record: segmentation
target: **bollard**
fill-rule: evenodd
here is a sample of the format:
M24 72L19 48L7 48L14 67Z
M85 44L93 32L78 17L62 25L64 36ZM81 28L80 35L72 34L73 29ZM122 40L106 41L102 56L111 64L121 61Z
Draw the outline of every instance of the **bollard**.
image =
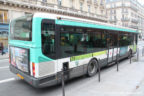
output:
M119 64L118 59L118 55L117 55L116 59L117 69L117 73L119 70Z
M142 56L144 56L144 47L143 45L142 52Z
M64 75L64 69L63 67L61 75L62 83L62 96L65 96L65 88Z
M130 63L131 65L131 61L132 55L130 55Z
M100 83L101 80L100 75L101 77L100 70L101 72L99 62L99 60L98 63L98 79Z
M137 48L137 61L139 61L139 48Z

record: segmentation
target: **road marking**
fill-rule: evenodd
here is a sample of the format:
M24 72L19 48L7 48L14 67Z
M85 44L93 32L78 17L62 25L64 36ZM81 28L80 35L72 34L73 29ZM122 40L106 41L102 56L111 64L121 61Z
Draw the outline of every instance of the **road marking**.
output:
M0 69L5 69L10 67L8 66L3 66L5 67L0 67Z
M3 83L4 83L16 80L15 78L8 78L10 79L0 80L0 84Z
M0 63L2 61L8 61L10 59L0 59Z

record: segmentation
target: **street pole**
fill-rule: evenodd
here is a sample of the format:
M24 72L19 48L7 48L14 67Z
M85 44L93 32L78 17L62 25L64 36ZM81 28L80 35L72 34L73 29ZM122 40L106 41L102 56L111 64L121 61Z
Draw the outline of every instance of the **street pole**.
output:
M119 66L118 57L118 53L116 59L117 69L117 73L119 70Z
M139 61L139 48L137 48L137 61Z
M99 83L101 81L101 77L99 76L101 76L100 72L101 70L100 69L99 60L98 63L98 77Z
M142 52L142 56L144 56L144 47L143 45Z
M131 63L132 54L130 52L130 65Z
M62 96L65 96L65 89L64 76L64 71L65 71L63 67L61 75L62 83Z

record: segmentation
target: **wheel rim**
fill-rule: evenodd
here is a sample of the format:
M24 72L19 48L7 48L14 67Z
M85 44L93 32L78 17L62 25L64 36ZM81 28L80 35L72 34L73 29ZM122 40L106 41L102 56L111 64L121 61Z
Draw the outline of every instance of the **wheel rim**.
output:
M95 73L96 69L95 62L91 62L88 69L90 71L88 72L92 74Z

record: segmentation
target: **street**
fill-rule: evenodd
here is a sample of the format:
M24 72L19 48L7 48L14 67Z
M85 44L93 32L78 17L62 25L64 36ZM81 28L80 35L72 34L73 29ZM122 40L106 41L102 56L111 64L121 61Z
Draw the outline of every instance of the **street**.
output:
M98 74L91 78L84 76L77 78L73 79L66 83L65 89L66 93L66 96L144 96L144 74L143 76L144 70L144 57L142 57L141 51L143 44L144 46L144 41L140 41L138 45L140 49L140 55L138 63L135 59L136 59L136 56L132 58L132 64L128 63L130 62L129 59L124 60L119 63L119 72L117 72L117 66L115 65L110 66L102 69L101 72L101 82L98 81ZM0 96L62 96L62 90L61 85L58 85L51 87L39 89L34 88L19 78L14 74L9 71L9 64L8 59L3 59L5 60L0 60Z

